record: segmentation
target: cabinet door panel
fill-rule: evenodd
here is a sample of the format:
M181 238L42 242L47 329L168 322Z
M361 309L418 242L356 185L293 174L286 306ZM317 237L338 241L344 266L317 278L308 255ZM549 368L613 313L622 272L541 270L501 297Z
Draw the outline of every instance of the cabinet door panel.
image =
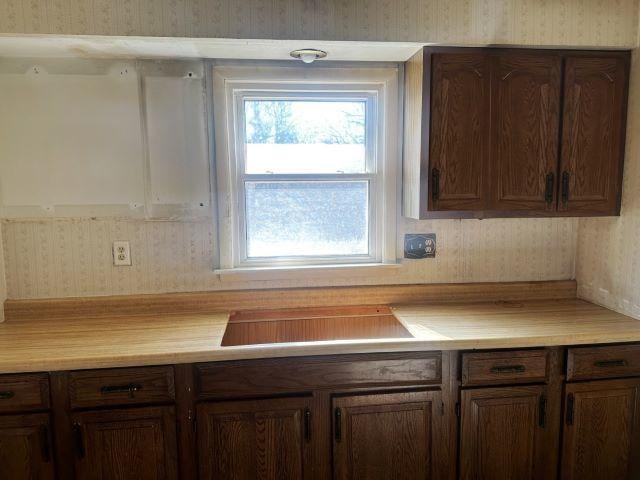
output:
M623 57L570 57L566 58L565 73L563 127L561 162L561 189L559 210L584 214L614 214L618 212L621 193L621 180L624 149L628 72L628 64Z
M76 471L78 478L92 480L130 479L135 480L164 480L177 479L177 454L174 407L150 407L119 410L91 411L75 413L73 417L77 458L76 463Z
M311 457L309 424L305 429L305 416L310 415L312 398L283 398L265 400L212 403L199 405L197 414L198 422L198 436L201 479L256 480L294 480L310 478L310 461Z
M461 393L462 410L461 431L461 478L465 480L504 480L551 479L549 471L554 472L557 459L556 444L551 437L558 431L552 428L547 418L543 418L549 409L542 402L547 400L545 386L528 386L466 390Z
M0 478L15 480L48 480L54 478L54 468L52 458L49 416L45 414L0 416Z
M490 62L487 54L480 52L434 54L432 60L431 123L430 137L429 206L430 210L466 210L483 209L487 207L486 189L489 176L488 149L489 144L490 112Z
M598 381L566 385L565 417L562 478L568 480L593 480L632 479L640 478L640 396L640 379L626 380Z
M492 180L492 210L555 210L558 160L559 126L561 82L561 57L557 55L506 53L495 56L492 77L492 108L494 122L492 148L492 160L495 174Z
M338 397L333 400L334 414L334 478L340 480L432 479L436 477L435 473L434 442L443 441L440 436L441 396L440 392L411 392L405 393Z

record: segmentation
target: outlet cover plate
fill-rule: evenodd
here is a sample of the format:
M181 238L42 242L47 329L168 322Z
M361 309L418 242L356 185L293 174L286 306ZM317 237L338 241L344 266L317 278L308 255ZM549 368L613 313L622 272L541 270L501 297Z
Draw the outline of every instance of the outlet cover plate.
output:
M434 258L436 254L436 233L430 233L428 234L405 234L404 247L404 257L408 259L413 259Z
M128 241L113 241L113 260L114 266L131 266L132 264L131 260L130 245Z

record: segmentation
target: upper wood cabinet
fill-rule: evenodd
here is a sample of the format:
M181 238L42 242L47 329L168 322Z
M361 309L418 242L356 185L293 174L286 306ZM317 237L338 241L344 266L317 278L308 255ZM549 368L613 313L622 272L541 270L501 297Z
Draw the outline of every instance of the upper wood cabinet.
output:
M456 210L485 209L487 205L487 188L489 179L486 174L489 157L489 140L486 136L489 126L489 106L490 70L489 57L482 53L469 53L434 57L433 63L433 88L431 94L431 115L432 135L430 162L431 195L428 200L431 208L435 210ZM469 102L470 97L476 99L473 103Z
M490 210L498 211L523 210L553 211L555 207L556 193L555 187L558 151L561 81L561 57L552 54L507 53L493 57L492 82L492 117L494 127L491 131L491 157L492 161Z
M422 50L406 63L403 214L412 218L442 218L601 215L619 214L621 193L629 62L629 52L566 51L552 50L431 47Z
M561 162L561 200L559 206L561 212L614 215L619 213L621 197L621 183L624 150L628 73L628 61L627 57L603 55L594 57L570 56L566 58L565 69L564 105Z

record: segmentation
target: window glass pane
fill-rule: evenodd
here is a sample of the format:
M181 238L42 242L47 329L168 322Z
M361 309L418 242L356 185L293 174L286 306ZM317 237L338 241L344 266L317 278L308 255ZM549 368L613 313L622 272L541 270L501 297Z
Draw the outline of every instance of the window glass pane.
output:
M246 195L247 253L248 258L265 257L336 256L368 255L368 192L369 186L367 181L306 181L304 182L245 182Z
M251 174L280 173L361 173L366 171L365 152L365 101L275 100L245 100L246 173Z

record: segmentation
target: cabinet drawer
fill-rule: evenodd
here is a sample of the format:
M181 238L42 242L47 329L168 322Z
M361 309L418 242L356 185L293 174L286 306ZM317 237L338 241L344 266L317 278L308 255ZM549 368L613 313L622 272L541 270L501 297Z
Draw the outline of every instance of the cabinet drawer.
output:
M520 351L465 353L462 356L462 382L463 386L544 382L547 378L547 352L543 350L523 350Z
M317 389L339 389L394 386L408 386L441 383L441 352L429 352L431 353L350 355L331 357L311 357L222 362L196 365L196 374L200 398L266 395L285 392L306 392Z
M173 367L149 367L147 368L130 368L71 372L69 378L69 390L71 408L99 407L104 406L171 402L175 399L174 376Z
M6 375L0 376L0 412L26 411L47 409L49 406L49 383L47 374L22 374L20 375Z
M628 345L593 347L577 347L568 349L567 366L567 380L580 380L621 377L640 376L640 345Z

